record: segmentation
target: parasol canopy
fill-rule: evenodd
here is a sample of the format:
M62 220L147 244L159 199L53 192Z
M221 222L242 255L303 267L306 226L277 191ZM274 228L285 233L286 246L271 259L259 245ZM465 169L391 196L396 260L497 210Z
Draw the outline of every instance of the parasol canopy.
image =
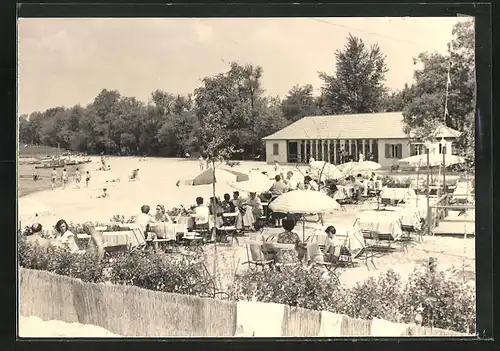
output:
M338 166L339 169L343 172L345 176L351 175L355 172L358 171L357 168L358 163L353 161L349 161L351 162L344 163Z
M268 177L260 172L254 172L256 171L250 173L249 180L245 181L238 182L238 181L234 182L230 182L229 185L237 190L249 193L254 192L259 193L267 191L270 189L273 183Z
M341 209L339 203L324 193L318 191L306 190L294 190L296 191L291 191L279 196L270 205L270 209L277 212L288 213L298 213L302 214L315 213L326 213L334 210Z
M247 174L232 170L223 168L216 168L215 173L215 183L222 183L227 182L227 183L248 181L250 179L248 174ZM199 173L193 177L189 177L184 179L179 180L176 184L178 186L193 186L211 184L214 182L214 178L213 169L210 168L206 170Z
M341 179L344 175L340 169L336 166L330 163L322 161L315 161L311 163L311 174L319 178L321 174L321 179Z
M379 164L379 163L371 161L363 161L354 166L357 171L365 172L368 171L372 171L380 169L383 166Z

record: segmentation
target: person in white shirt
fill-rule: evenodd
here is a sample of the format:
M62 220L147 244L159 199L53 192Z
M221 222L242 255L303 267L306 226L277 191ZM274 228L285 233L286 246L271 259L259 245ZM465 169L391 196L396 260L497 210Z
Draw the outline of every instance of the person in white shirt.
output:
M76 239L75 234L70 231L67 223L63 218L56 223L55 228L57 232L59 235L57 239L62 245L68 248L70 252L75 253L80 251L80 250L76 242Z
M287 190L289 191L296 190L298 187L298 182L292 171L288 171L287 174L287 176L285 182L287 186Z
M365 161L365 157L363 153L360 152L358 158L359 158L359 162L361 162Z
M196 203L197 205L194 210L194 218L196 226L201 225L209 224L210 211L209 207L204 204L204 200L201 196L196 198Z
M149 226L153 224L156 224L156 222L150 214L149 215L150 210L150 206L146 205L142 205L144 206L141 206L141 212L140 214L136 216L134 223L138 225L139 228L143 234L145 239L147 239L147 234L149 230Z

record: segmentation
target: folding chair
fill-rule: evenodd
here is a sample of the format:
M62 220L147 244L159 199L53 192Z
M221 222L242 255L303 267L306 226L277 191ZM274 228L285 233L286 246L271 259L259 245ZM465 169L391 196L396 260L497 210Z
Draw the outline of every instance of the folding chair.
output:
M228 237L230 236L231 238L231 246L233 243L235 239L238 245L239 243L239 239L238 241L237 235L238 231L236 227L236 222L238 214L238 212L233 212L235 213L223 213L222 215L222 219L223 225L219 228L218 228L221 233L221 241L223 241L227 242Z
M274 259L270 259L265 256L263 249L263 243L258 241L247 241L246 244L247 257L247 261L241 264L248 264L251 269L255 269L258 267L262 267L262 271L267 267L271 268L274 263Z
M412 225L401 225L401 228L404 234L401 238L402 241L405 240L409 242L413 240L412 236L416 237L418 242L422 242L423 240L422 236L422 232L416 228Z

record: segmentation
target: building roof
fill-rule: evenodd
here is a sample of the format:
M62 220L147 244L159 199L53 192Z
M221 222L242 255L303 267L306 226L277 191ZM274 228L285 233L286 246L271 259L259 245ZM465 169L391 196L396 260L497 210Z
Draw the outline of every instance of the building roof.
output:
M277 132L262 139L264 140L280 140L301 139L305 140L314 139L399 139L408 138L404 131L403 117L402 112L388 112L384 113L373 113L341 115L315 116L307 116L297 121ZM436 137L453 138L457 137L460 133L450 128L442 126L437 129Z

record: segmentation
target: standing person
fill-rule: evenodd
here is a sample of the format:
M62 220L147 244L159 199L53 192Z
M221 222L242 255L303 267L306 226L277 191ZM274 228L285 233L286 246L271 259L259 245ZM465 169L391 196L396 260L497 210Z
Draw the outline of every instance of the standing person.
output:
M57 172L55 168L54 167L51 173L51 177L52 181L51 186L52 186L52 190L54 190L56 184L57 176Z
M274 163L274 171L277 172L279 171L279 164L277 160L275 160Z
M200 171L204 171L205 166L203 157L200 155L199 159L198 159Z
M68 178L67 172L66 169L63 169L62 176L62 181L63 189L65 189L67 184Z
M79 187L80 189L81 175L81 171L80 173L79 168L76 168L75 175L75 181L78 189Z
M207 169L211 168L210 165L211 167L210 162L210 158L207 156L205 161L206 165L205 169Z
M271 194L271 202L281 195L286 192L287 188L286 184L283 182L280 175L276 175L275 177L275 181L269 190ZM273 216L275 220L275 225L276 227L281 226L281 221L284 215L276 212L273 212Z
M340 155L340 164L343 164L345 161L345 151L343 146L341 146Z
M357 161L361 162L365 161L365 157L363 153L361 152L360 151L358 158L360 159Z
M86 184L86 188L88 188L89 182L91 178L89 171L86 171L86 179L85 177Z
M298 182L294 175L292 171L288 171L287 174L285 181L284 181L287 186L287 191L292 191L297 189L298 187Z

